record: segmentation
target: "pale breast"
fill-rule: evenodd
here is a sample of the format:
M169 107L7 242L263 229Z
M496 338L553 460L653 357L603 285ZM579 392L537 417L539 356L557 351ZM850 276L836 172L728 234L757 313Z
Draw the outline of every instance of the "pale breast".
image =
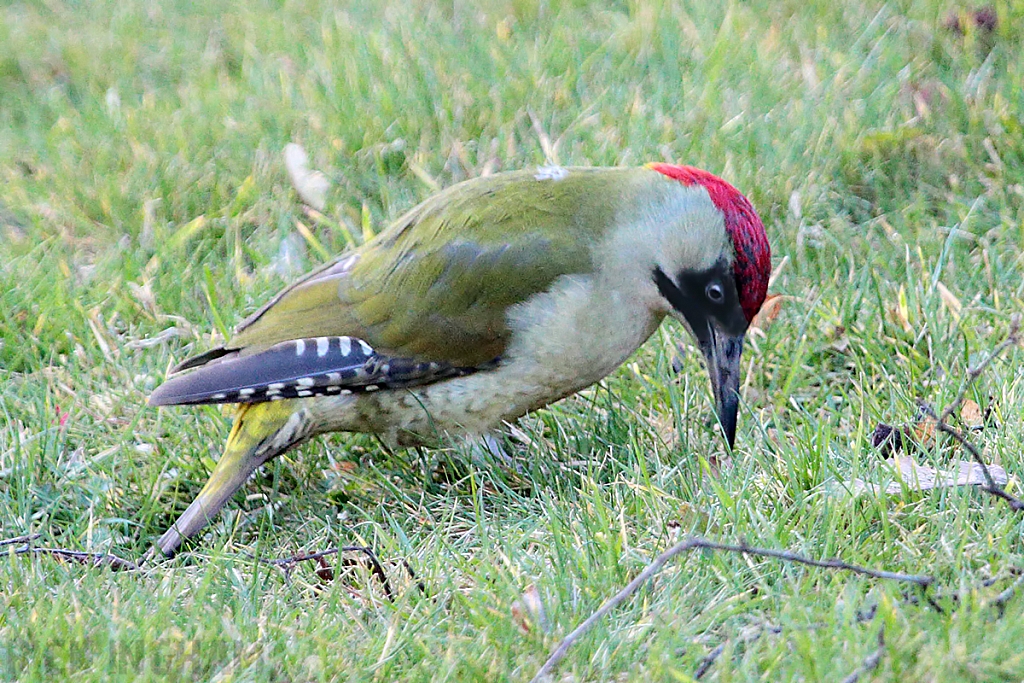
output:
M379 433L399 444L434 441L445 435L464 433L480 434L595 383L621 365L656 329L662 318L615 288L604 286L590 276L562 276L550 290L511 309L508 317L513 334L509 349L496 369L408 390L386 391L362 396L333 407L322 401L317 404L318 421L329 429Z

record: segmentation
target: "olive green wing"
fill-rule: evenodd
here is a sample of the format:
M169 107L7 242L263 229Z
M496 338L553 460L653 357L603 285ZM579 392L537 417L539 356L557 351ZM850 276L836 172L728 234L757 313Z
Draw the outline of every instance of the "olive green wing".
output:
M227 346L248 354L289 339L343 335L364 340L380 354L469 368L500 357L510 338L505 316L508 308L548 289L561 275L591 272L592 244L612 222L616 171L575 170L559 180L539 179L531 172L519 172L470 181L448 189L416 207L367 244L290 286L244 323Z
M257 352L280 342L296 339L326 336L345 336L362 337L363 330L355 318L351 306L339 296L341 289L348 287L352 269L360 258L360 251L356 250L343 255L337 259L309 273L280 292L238 326L233 337L225 344L225 348L250 353Z

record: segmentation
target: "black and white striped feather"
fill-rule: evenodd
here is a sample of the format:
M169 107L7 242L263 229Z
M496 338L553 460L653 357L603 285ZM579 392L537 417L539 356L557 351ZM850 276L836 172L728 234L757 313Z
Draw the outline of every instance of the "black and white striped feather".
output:
M497 360L482 367L464 368L440 363L382 356L362 340L347 335L291 340L279 343L262 352L240 356L237 351L217 349L185 361L173 370L182 374L171 377L152 394L148 402L153 405L239 403L258 403L267 401L328 395L341 395L415 386L472 373L494 365Z

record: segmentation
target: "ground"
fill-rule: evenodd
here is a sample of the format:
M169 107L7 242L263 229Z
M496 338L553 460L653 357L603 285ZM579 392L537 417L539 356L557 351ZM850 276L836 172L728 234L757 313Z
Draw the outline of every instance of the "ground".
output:
M372 438L339 436L314 442L261 470L188 554L128 573L0 548L0 678L28 680L529 680L561 638L687 533L937 578L926 596L910 585L770 559L701 550L682 555L569 649L553 680L689 680L721 645L703 680L842 680L886 642L877 665L860 680L1021 680L1024 676L1024 594L1011 597L1002 613L990 603L1024 565L1024 515L974 487L849 496L851 479L885 480L884 456L871 442L876 423L914 425L920 399L940 409L958 394L968 370L1006 337L1012 314L1024 310L1024 61L1024 5L1001 1L987 8L941 1L749 2L365 2L49 0L0 7L0 539L39 533L33 544L137 558L201 488L227 433L228 420L217 408L148 409L144 400L172 364L213 344L289 279L363 239L439 188L481 173L547 164L631 165L662 160L694 164L721 175L749 195L768 227L781 309L748 344L737 449L726 463L702 363L680 327L667 324L631 361L600 385L522 421L514 468L455 449L385 452ZM1024 472L1021 349L1008 349L967 391L989 417L972 439L1010 474L1009 491L1018 493ZM286 573L261 561L344 545L370 545L382 560L394 598L360 565L321 579L310 561ZM281 153L288 142L299 142L331 183L323 213L306 211L288 180ZM966 455L943 439L912 452L920 463L939 468ZM424 587L407 578L405 559Z

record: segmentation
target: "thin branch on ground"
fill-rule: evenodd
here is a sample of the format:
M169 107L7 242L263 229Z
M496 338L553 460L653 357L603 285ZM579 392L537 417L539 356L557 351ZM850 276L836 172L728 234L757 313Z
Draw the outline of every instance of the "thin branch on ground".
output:
M299 563L309 561L317 561L320 567L317 571L318 576L325 581L333 580L333 575L324 561L326 557L333 555L341 555L340 559L343 566L365 566L369 568L373 576L379 580L388 599L393 601L394 597L392 588L382 564L371 548L364 546L345 546L338 548L332 548L312 553L277 559L263 559L262 562L280 567L287 577L295 566ZM421 593L425 593L425 587L418 578L408 561L403 558L399 561L406 571L410 579L414 581ZM359 553L363 555L364 562L344 557L343 553Z
M1020 574L1011 585L997 595L990 604L998 609L1000 617L1003 615L1007 603L1012 599L1015 594L1024 584L1024 573Z
M935 582L932 576L906 574L875 569L850 564L837 559L818 560L787 551L752 547L742 543L737 545L721 543L698 537L691 536L681 541L658 556L645 567L643 571L618 593L607 601L596 611L561 641L531 681L537 683L551 673L554 668L564 657L572 645L604 616L631 597L645 582L660 571L663 566L677 555L696 549L703 549L779 559L786 562L790 562L823 568L844 570L876 578L913 583L925 589Z
M95 566L106 565L115 571L120 570L137 571L142 567L137 563L111 554L86 552L55 548L36 548L27 546L13 550L15 554L24 554L47 555L52 556L60 560L66 560Z
M312 553L274 559L262 559L261 561L268 564L289 568L301 562L314 560L345 552L365 551L376 559L372 552L368 547L360 546L346 546L338 548L332 548Z
M1020 343L1021 320L1018 314L1011 319L1008 336L992 350L980 364L967 370L967 377L956 397L938 415L931 406L924 402L919 402L921 409L930 417L935 419L937 430L950 436L962 447L966 449L980 468L986 483L982 488L986 492L1007 502L1013 511L1024 511L1024 501L1007 492L1003 487L996 483L979 449L959 430L949 424L949 419L962 404L970 388L991 363L1007 349Z
M936 426L938 430L949 435L970 453L973 459L980 467L986 483L982 490L1007 502L1011 509L1015 511L1024 511L1024 501L1009 493L993 479L986 463L979 450L958 430L939 420ZM935 414L929 407L928 410L931 414Z
M930 591L924 597L924 602L941 614L945 614L947 610L942 607L940 603L946 601L952 603L951 611L956 611L966 596L981 588L989 588L1003 581L1008 577L1002 573L982 580L979 585L960 590L945 591L941 590ZM1007 573L1014 580L1011 585L1001 592L987 604L997 608L1001 616L1006 603L1024 586L1024 569L1015 567L1009 567ZM856 613L854 623L863 623L872 621L878 612L878 603L874 603ZM908 591L903 591L901 597L901 604L908 605L921 605L921 596L912 594Z
M31 546L31 542L40 538L43 534L35 533L7 539L0 539L0 547L19 544L25 544L22 548L15 548L12 552L17 555L29 554L34 555L48 555L63 561L69 561L96 566L105 565L116 571L121 570L136 571L140 569L142 564L107 553L98 553L78 551L60 548L40 548Z
M0 547L15 544L28 543L41 537L42 534L35 533L32 534L0 540Z
M862 676L871 672L878 667L884 654L885 649L884 632L884 627L879 630L877 649L865 658L859 667L844 679L842 683L857 683Z
M260 561L282 568L286 578L297 563L308 561L317 561L320 567L315 571L319 577L328 583L334 578L330 567L323 559L329 556L344 553L362 553L366 562L362 562L341 556L342 566L368 566L374 576L379 580L388 599L393 601L394 595L390 583L381 563L370 548L362 546L345 546L338 548L333 548L313 553L277 559L264 559ZM57 548L39 548L31 546L31 542L41 537L39 533L4 539L0 539L0 547L21 544L25 546L8 551L18 555L27 554L51 556L63 561L69 561L96 566L105 565L116 571L121 570L136 571L141 570L149 555L144 556L137 562L129 560L107 553L96 553ZM426 589L408 562L403 558L400 563L422 593Z
M695 679L700 680L710 669L715 662L725 649L726 641L720 644L710 653L703 659L693 675Z
M393 592L385 572L379 560L371 548L364 546L344 546L339 548L332 548L312 553L283 558L260 560L266 563L280 567L287 577L293 568L299 563L309 561L317 561L318 563L328 556L339 555L343 566L356 566L361 565L369 568L372 575L379 580L386 596L389 600L393 600ZM344 557L343 553L359 553L363 555L365 562L361 563L357 561ZM324 579L323 564L317 573Z
M1021 319L1019 315L1015 315L1011 318L1008 336L992 350L981 363L967 370L967 377L956 397L938 415L928 403L919 402L921 409L930 417L936 420L936 429L950 436L971 454L973 460L979 465L986 483L982 490L1007 502L1013 511L1024 511L1024 501L1007 492L1002 486L996 483L979 449L959 430L949 424L949 419L963 403L970 388L991 363L1007 349L1020 343L1021 339Z
M1010 320L1010 327L1006 338L994 348L984 360L976 366L967 370L967 377L960 391L954 399L942 412L936 419L941 423L947 422L954 412L964 401L967 393L972 385L995 359L999 356L1008 348L1020 343L1021 317L1016 313Z

